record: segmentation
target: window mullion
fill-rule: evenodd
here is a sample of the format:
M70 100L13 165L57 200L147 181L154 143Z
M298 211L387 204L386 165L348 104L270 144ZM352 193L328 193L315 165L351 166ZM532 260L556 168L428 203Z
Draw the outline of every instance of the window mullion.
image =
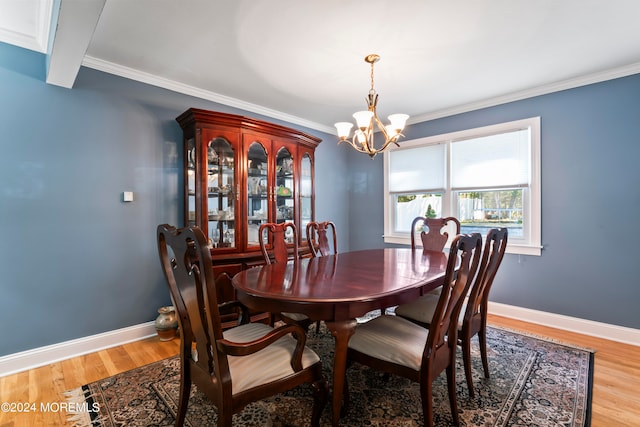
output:
M434 193L443 193L447 190L444 188L417 188L409 191L389 191L389 195L402 195L413 194Z
M451 145L453 142L451 139L446 142L445 154L446 162L445 171L446 169L445 178L445 185L446 189L443 195L443 205L447 208L442 210L443 216L453 216L457 217L457 211L455 207L456 201L454 196L451 191L452 175Z
M523 184L503 185L496 185L489 187L452 187L450 190L453 192L460 192L479 191L500 190L505 189L528 188L530 184L524 183Z

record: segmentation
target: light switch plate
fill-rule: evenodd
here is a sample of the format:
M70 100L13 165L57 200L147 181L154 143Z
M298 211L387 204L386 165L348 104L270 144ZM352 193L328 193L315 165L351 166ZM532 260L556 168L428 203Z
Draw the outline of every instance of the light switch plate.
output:
M134 193L130 191L126 191L124 192L123 193L123 201L126 202L132 202L134 198L133 194Z

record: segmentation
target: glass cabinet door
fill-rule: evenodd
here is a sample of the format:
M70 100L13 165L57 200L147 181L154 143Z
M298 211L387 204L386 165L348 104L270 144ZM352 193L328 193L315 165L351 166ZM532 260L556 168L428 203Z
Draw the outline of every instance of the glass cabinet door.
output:
M207 165L206 169L207 175L207 202L208 232L213 248L236 248L235 231L236 199L237 190L235 181L234 150L230 142L220 136L207 142Z
M313 220L313 215L312 199L313 195L312 178L312 164L310 155L306 153L301 157L300 176L300 216L301 240L306 240L306 230L307 224Z
M187 195L186 200L187 210L186 214L188 218L186 222L188 226L196 226L196 170L197 160L195 144L195 138L191 138L186 141L187 149L187 160L186 167L187 171L186 178L187 183L186 188Z
M258 232L261 224L269 221L269 193L268 170L267 151L260 142L255 141L250 144L247 155L247 186L246 190L247 198L247 246L255 246L259 245L259 237Z
M276 158L276 183L275 181L276 219L276 223L289 222L294 222L294 166L293 158L290 152L287 148L280 148L277 153ZM299 235L302 230L298 230Z
M299 238L298 244L303 256L310 255L305 240L306 225L315 218L314 210L315 206L314 185L315 150L321 139L298 130L244 116L195 108L190 108L175 118L183 130L182 157L182 169L183 197L182 216L184 226L198 226L203 232L211 245L212 258L217 278L223 271L231 277L239 271L264 262L260 248L259 228L262 224L292 222L297 226ZM224 297L221 301L233 299L235 292L228 280L221 280L220 284ZM294 242L291 234L288 242Z

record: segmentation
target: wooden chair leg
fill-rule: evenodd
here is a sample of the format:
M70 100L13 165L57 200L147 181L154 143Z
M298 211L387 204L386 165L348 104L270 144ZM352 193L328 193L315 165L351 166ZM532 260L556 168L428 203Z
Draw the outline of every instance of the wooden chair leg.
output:
M486 345L486 328L482 328L478 333L479 344L480 348L481 356L484 372L485 378L489 378L490 376L488 364L487 352Z
M454 426L459 426L459 419L457 407L456 387L455 372L455 359L446 369L448 387L448 391L451 411Z
M233 413L232 415L231 411L227 411L223 413L218 412L218 418L217 427L232 427L232 419Z
M473 398L474 396L474 392L472 375L471 358L471 342L470 337L466 336L466 334L461 334L463 335L461 344L462 348L463 362L466 380L470 397Z
M179 427L183 426L185 421L190 392L191 386L191 382L190 377L183 372L181 376L180 383L180 387L178 403L178 407L176 417L175 426Z
M314 402L313 406L311 423L312 427L320 427L320 420L322 412L328 401L329 390L329 386L326 380L322 379L324 380L317 381L312 384L312 390L314 398Z
M427 374L427 378L425 382L421 384L421 394L422 406L424 421L424 425L427 427L433 427L434 423L433 418L433 406L432 385L434 378Z

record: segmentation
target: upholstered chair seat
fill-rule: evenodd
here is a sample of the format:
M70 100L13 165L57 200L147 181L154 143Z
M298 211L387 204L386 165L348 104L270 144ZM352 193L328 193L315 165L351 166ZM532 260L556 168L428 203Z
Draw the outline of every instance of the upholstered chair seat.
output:
M422 362L422 358L428 335L428 330L400 317L389 315L382 315L358 326L358 333L353 336L349 343L350 348L374 358L401 365L419 371Z
M295 322L301 323L300 322L308 321L308 317L304 314L300 313L297 313L283 312L282 315Z
M290 363L291 357L296 346L296 339L288 335L281 338L273 344L253 354L246 356L229 356L228 361L232 384L232 394L236 394L251 388L285 378L294 373ZM271 332L273 328L265 324L257 323L251 323L232 328L223 332L224 339L237 343L244 343L256 340ZM320 360L317 354L306 346L302 356L302 368L306 369ZM191 354L194 361L198 360L197 351L195 347ZM260 365L260 369L255 368Z
M435 311L439 297L439 292L433 292L422 296L410 303L404 304L400 307L396 308L396 315L402 317L416 320L422 323L430 323ZM458 330L461 331L468 297L464 299L461 311L458 318Z

